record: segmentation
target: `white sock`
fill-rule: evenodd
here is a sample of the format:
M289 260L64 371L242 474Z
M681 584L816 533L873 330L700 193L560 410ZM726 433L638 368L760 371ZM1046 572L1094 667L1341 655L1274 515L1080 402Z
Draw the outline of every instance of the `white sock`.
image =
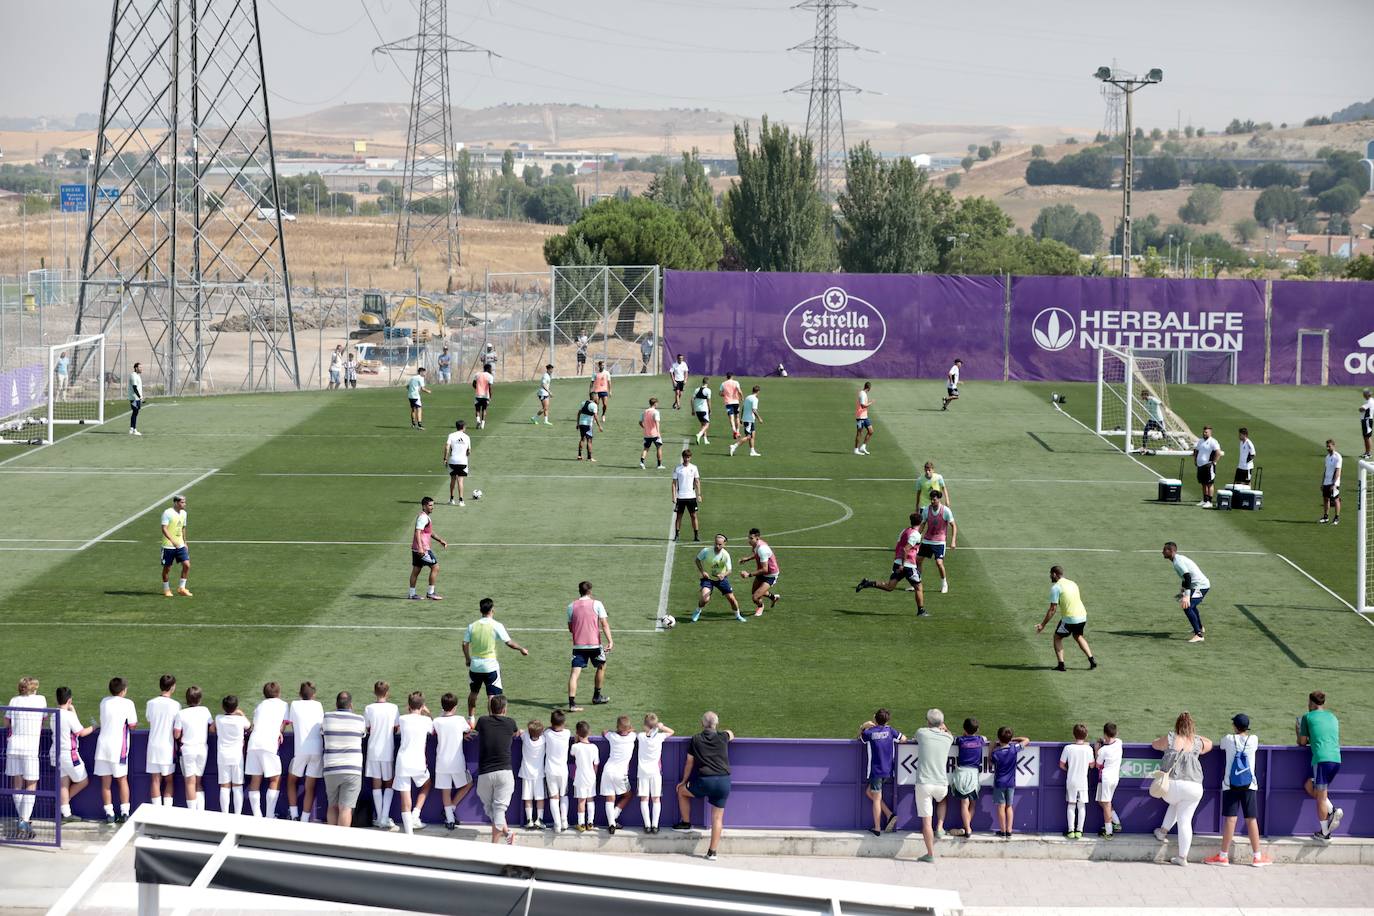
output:
M429 585L427 589L427 594L431 595L435 594L435 585Z
M455 805L448 805L443 808L446 823L454 823L456 820Z
M290 819L295 820L299 818L299 810L297 806L293 804L289 806L288 810Z
M30 818L35 800L34 796L20 796L15 799L16 812L19 820L27 822Z
M1112 817L1112 824L1114 828L1119 830L1121 827L1121 822L1115 810L1113 810Z
M169 795L165 795L163 798L163 806L170 808L175 806L175 801L174 796Z
M618 810L614 801L607 801L605 805L608 826L618 826Z
M1076 831L1076 812L1077 806L1073 803L1069 803L1067 806L1067 816L1068 824L1067 831L1072 833Z
M568 820L568 808L569 804L567 796L562 796L557 799L560 818L560 822L563 828L567 828L569 823Z
M171 587L170 582L163 580L165 581L161 581L161 588L165 591L170 591Z
M534 819L533 810L533 801L527 801L524 803L525 819L525 823L529 823Z
M244 810L244 789L242 785L234 785L232 788L233 801L235 813L242 814Z
M230 812L231 789L225 787L221 787L220 792L220 796L219 807L221 812L226 813Z
M115 812L113 805L108 804L103 806L103 811L107 817L113 817Z
M265 813L266 817L275 819L277 815L279 794L279 790L269 789L266 792Z
M121 803L120 807L120 811L121 815L126 817L130 815L130 803Z
M410 812L401 812L401 825L403 833L412 835L414 827Z
M383 790L382 804L383 818L390 821L390 813L392 806L394 791L391 787Z
M1114 831L1114 825L1112 821L1109 821L1104 824L1104 829L1107 835L1111 835Z
M154 806L161 806L162 802L161 796L153 796L149 799L149 803Z
M66 817L70 817L72 814L71 808L69 804L61 805L61 814L64 818Z
M650 804L647 799L641 798L639 803L643 825L647 828L652 826L650 815Z
M379 822L383 820L386 816L383 804L384 791L375 787L372 792L374 811L374 820Z
M309 823L311 819L311 812L306 811L301 814L300 821L302 823Z
M410 587L408 591L409 596L412 597L416 596L417 592L416 587Z
M1081 832L1086 822L1086 803L1082 802L1078 802L1075 806L1077 814L1076 821L1076 831Z
M187 580L186 578L180 578L179 580L178 587L183 589L186 588Z
M656 830L660 825L661 808L661 799L654 799L651 804L652 825Z
M252 790L249 795L249 801L253 817L262 817L261 798L258 790Z

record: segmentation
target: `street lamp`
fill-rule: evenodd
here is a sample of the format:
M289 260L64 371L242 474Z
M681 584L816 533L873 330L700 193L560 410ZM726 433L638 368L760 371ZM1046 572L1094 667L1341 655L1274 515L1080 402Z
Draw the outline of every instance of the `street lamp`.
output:
M1111 84L1122 90L1125 96L1125 138L1122 186L1123 194L1122 241L1122 278L1128 278L1132 248L1131 235L1131 192L1133 180L1133 116L1132 97L1134 93L1145 86L1162 82L1163 74L1160 68L1150 69L1144 78L1119 76L1109 67L1098 67L1094 75L1100 81Z

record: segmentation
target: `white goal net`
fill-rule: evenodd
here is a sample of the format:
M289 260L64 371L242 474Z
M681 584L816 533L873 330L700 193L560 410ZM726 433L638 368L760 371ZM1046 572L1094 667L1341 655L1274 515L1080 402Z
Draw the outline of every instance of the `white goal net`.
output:
M1372 545L1369 530L1371 518L1371 508L1369 500L1369 486L1374 473L1374 461L1360 460L1358 468L1358 489L1356 494L1357 542L1357 610L1364 615L1374 612L1374 558L1371 554Z
M1199 439L1170 406L1165 359L1138 355L1131 351L1104 346L1097 349L1096 432L1104 437L1121 438L1124 452L1138 451L1169 455L1190 453Z
M49 346L18 348L11 365L0 369L0 444L44 444L53 442L55 426L65 424L100 424L105 420L106 365L105 336L100 334Z

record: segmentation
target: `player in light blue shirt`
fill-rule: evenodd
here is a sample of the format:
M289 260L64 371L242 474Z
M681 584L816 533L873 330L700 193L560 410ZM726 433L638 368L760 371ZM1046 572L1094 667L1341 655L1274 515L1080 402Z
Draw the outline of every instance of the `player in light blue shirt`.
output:
M419 367L415 376L409 379L406 386L411 416L412 427L423 431L421 393L431 393L431 389L425 386L426 374L425 367Z
M760 386L756 385L752 389L752 393L744 398L741 409L741 436L739 440L731 445L729 451L732 456L740 444L747 441L749 445L749 456L754 457L762 457L756 449L756 427L762 420L759 410L759 400Z
M1180 577L1182 588L1178 596L1179 605L1184 611L1193 630L1193 636L1189 639L1189 643L1200 643L1204 641L1205 628L1202 623L1200 615L1200 605L1210 589L1210 581L1194 561L1178 552L1177 544L1171 541L1164 544L1162 552L1163 557L1171 562L1174 570Z

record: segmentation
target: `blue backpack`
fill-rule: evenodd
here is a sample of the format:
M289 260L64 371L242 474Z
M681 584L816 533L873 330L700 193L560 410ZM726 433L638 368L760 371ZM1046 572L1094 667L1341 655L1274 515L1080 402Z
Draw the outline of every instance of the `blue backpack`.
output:
M1246 749L1251 736L1247 735L1243 738L1235 736L1236 745L1227 779L1228 785L1233 788L1248 788L1255 782L1254 771Z

